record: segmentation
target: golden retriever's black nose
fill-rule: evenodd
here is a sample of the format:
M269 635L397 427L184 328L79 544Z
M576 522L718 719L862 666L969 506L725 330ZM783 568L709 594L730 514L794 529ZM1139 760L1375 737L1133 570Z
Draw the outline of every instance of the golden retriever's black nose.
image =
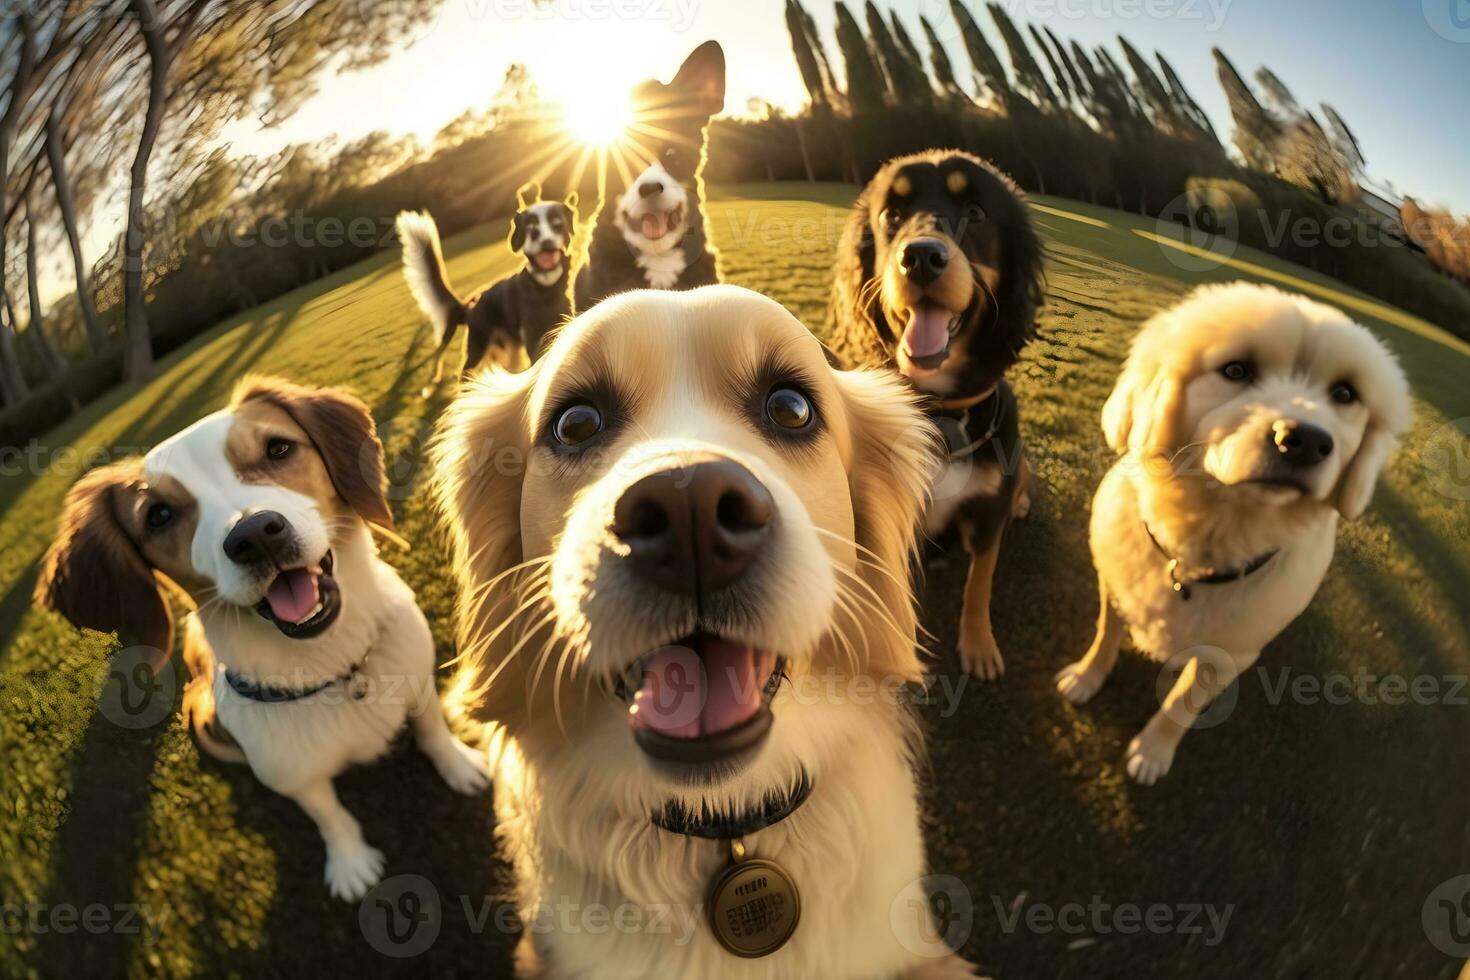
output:
M223 546L226 555L234 562L246 564L279 559L292 544L292 537L288 532L291 526L282 515L273 511L262 511L241 519L226 536Z
M931 238L922 238L909 242L903 249L900 259L905 276L919 286L926 286L938 279L946 269L949 259L948 248L941 242Z
M664 470L640 479L624 491L614 509L613 533L629 547L629 559L639 576L666 591L683 594L718 591L736 582L748 570L766 542L776 507L768 490L748 469L732 460L718 459Z
M1292 420L1279 420L1272 427L1272 440L1283 461L1293 467L1308 467L1318 465L1330 455L1334 447L1332 436L1326 431L1314 425Z

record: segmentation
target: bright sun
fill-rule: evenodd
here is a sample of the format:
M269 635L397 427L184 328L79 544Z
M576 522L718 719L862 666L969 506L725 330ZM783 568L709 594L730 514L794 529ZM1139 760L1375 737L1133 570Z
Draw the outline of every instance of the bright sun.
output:
M626 94L614 88L590 87L565 100L562 109L563 117L571 136L577 141L587 145L605 147L618 142L632 121L632 109Z

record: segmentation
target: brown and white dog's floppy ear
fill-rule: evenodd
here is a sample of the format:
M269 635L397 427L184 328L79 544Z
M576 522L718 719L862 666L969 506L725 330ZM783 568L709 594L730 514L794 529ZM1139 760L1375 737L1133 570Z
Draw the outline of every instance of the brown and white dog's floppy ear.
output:
M269 402L288 414L306 433L323 460L335 490L363 520L390 530L395 526L387 499L383 449L369 408L352 393L340 388L311 388L272 378L255 376L244 379L235 389L231 404L237 406L257 399Z
M884 659L867 665L872 675L917 680L923 675L914 640L917 623L914 597L904 583L909 582L919 523L925 509L939 459L940 434L919 409L915 393L890 372L865 370L833 373L846 405L853 442L850 483L855 523L855 541L859 545L858 570L884 614L885 622L868 624L867 635L875 639L871 653Z
M135 460L96 469L83 476L67 493L55 539L46 554L33 597L36 604L56 611L77 627L118 634L124 645L141 644L155 651L146 658L155 671L170 657L173 643L173 619L155 576L120 519L118 495L140 481L142 465Z
M1162 321L1155 317L1140 330L1118 380L1102 411L1102 428L1109 447L1119 453L1133 452L1142 457L1169 450L1177 444L1178 417L1183 393L1183 384L1175 369L1160 356L1157 334L1162 329Z
M1371 416L1361 444L1339 479L1335 507L1345 519L1354 520L1363 514L1371 501L1378 478L1399 440L1412 421L1412 406L1407 379L1397 361L1380 340L1375 342L1382 352L1369 376L1363 379L1363 397Z
M726 67L723 49L717 41L712 40L703 43L687 57L670 83L670 87L680 89L689 93L697 99L702 111L711 116L723 110L724 105L726 78Z

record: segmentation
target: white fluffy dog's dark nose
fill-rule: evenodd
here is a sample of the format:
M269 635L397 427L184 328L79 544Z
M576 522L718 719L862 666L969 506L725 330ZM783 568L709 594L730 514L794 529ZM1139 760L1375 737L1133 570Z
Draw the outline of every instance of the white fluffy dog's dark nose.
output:
M1328 432L1314 425L1293 420L1279 420L1272 427L1272 442L1284 462L1295 468L1304 468L1318 465L1330 455L1334 447L1333 438Z
M767 542L776 507L768 490L747 468L731 459L712 459L655 472L638 480L624 491L614 509L613 533L629 547L628 559L639 576L667 592L690 595L717 591L733 584L748 570Z

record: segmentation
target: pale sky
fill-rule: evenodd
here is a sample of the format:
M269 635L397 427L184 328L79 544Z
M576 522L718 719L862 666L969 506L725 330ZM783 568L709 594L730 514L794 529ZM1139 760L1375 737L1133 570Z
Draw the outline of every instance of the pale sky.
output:
M1330 100L1354 128L1366 152L1369 175L1423 199L1470 212L1470 140L1466 140L1465 92L1470 92L1470 27L1459 29L1449 7L1462 0L1290 0L1002 0L1012 17L1045 26L1088 47L1108 43L1119 62L1115 38L1121 33L1142 51L1162 50L1227 139L1231 127L1209 48L1219 45L1246 75L1262 63L1272 67L1307 105ZM368 71L323 78L319 94L282 126L263 131L252 119L232 125L226 136L240 153L268 153L287 144L337 134L345 143L374 130L417 133L427 144L443 125L469 107L484 109L511 62L525 63L544 92L558 99L605 98L647 77L669 78L687 52L705 39L717 38L725 48L729 68L727 112L743 113L752 96L792 109L805 100L786 34L782 0L450 0L398 55ZM880 0L880 8L897 10L922 51L927 51L917 17L926 16L941 35L959 75L968 76L968 63L946 0ZM840 62L832 36L833 8L826 0L808 0L832 57ZM981 2L969 3L996 50L1005 51ZM861 20L860 1L848 5Z

